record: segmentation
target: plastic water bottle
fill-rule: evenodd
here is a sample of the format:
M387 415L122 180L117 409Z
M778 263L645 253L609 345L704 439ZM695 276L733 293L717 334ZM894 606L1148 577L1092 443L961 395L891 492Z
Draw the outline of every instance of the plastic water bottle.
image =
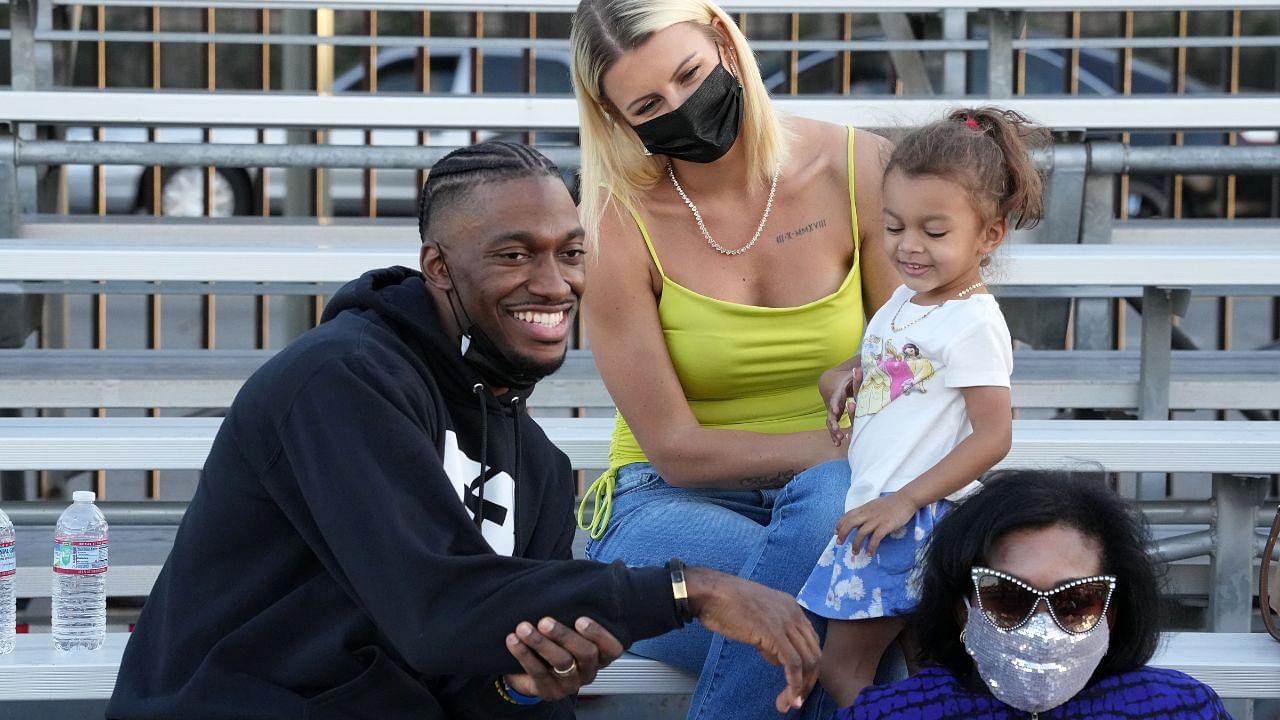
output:
M55 647L63 651L99 649L105 640L106 610L105 576L108 568L108 526L103 515L94 503L96 494L88 491L78 491L73 494L73 504L62 513L56 528L53 568L54 572L52 599L52 634Z
M16 601L14 589L16 571L15 532L12 523L6 513L0 510L0 654L10 653L14 650L16 643L15 629L16 617Z

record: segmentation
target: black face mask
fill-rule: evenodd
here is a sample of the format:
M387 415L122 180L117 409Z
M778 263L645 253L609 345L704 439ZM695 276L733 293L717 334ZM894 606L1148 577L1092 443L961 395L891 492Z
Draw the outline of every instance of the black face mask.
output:
M462 349L463 359L478 373L485 384L492 388L507 388L509 393L521 397L527 397L532 388L541 378L521 363L512 359L485 334L481 328L471 320L455 283L452 293L456 298L463 317L459 316L453 302L448 303L457 323L463 334ZM443 248L440 248L442 261L444 260ZM445 270L452 276L445 261Z
M472 323L463 336L463 359L479 374L486 385L493 388L507 388L509 393L521 397L527 397L533 387L541 378L511 360L479 327Z
M722 64L718 64L681 106L672 111L633 127L646 148L651 153L698 163L710 163L722 157L732 147L738 136L742 112L743 90L741 83L728 72Z

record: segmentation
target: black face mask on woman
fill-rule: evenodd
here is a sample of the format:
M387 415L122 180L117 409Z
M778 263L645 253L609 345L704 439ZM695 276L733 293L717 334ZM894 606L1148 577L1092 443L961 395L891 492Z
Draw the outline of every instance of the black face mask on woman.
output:
M721 63L709 73L700 86L677 109L632 127L650 153L698 163L710 163L722 157L732 146L738 136L742 114L743 90L741 83L728 72Z

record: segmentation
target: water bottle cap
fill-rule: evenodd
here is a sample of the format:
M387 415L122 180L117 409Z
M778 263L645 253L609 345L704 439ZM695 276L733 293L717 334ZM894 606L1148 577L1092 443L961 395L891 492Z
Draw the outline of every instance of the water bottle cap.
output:
M92 491L75 491L73 494L73 502L86 502L93 503L96 499L96 493Z

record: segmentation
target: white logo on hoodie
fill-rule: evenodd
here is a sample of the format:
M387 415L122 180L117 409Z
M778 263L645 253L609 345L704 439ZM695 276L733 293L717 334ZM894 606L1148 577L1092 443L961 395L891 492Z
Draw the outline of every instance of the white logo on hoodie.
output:
M515 515L514 480L508 473L490 468L488 480L484 483L485 518L481 529L484 538L496 553L508 556L513 555L515 547L514 523ZM480 464L460 450L455 432L446 429L444 445L443 466L469 516L474 520L477 495L476 487L481 471ZM467 503L468 494L473 499Z

